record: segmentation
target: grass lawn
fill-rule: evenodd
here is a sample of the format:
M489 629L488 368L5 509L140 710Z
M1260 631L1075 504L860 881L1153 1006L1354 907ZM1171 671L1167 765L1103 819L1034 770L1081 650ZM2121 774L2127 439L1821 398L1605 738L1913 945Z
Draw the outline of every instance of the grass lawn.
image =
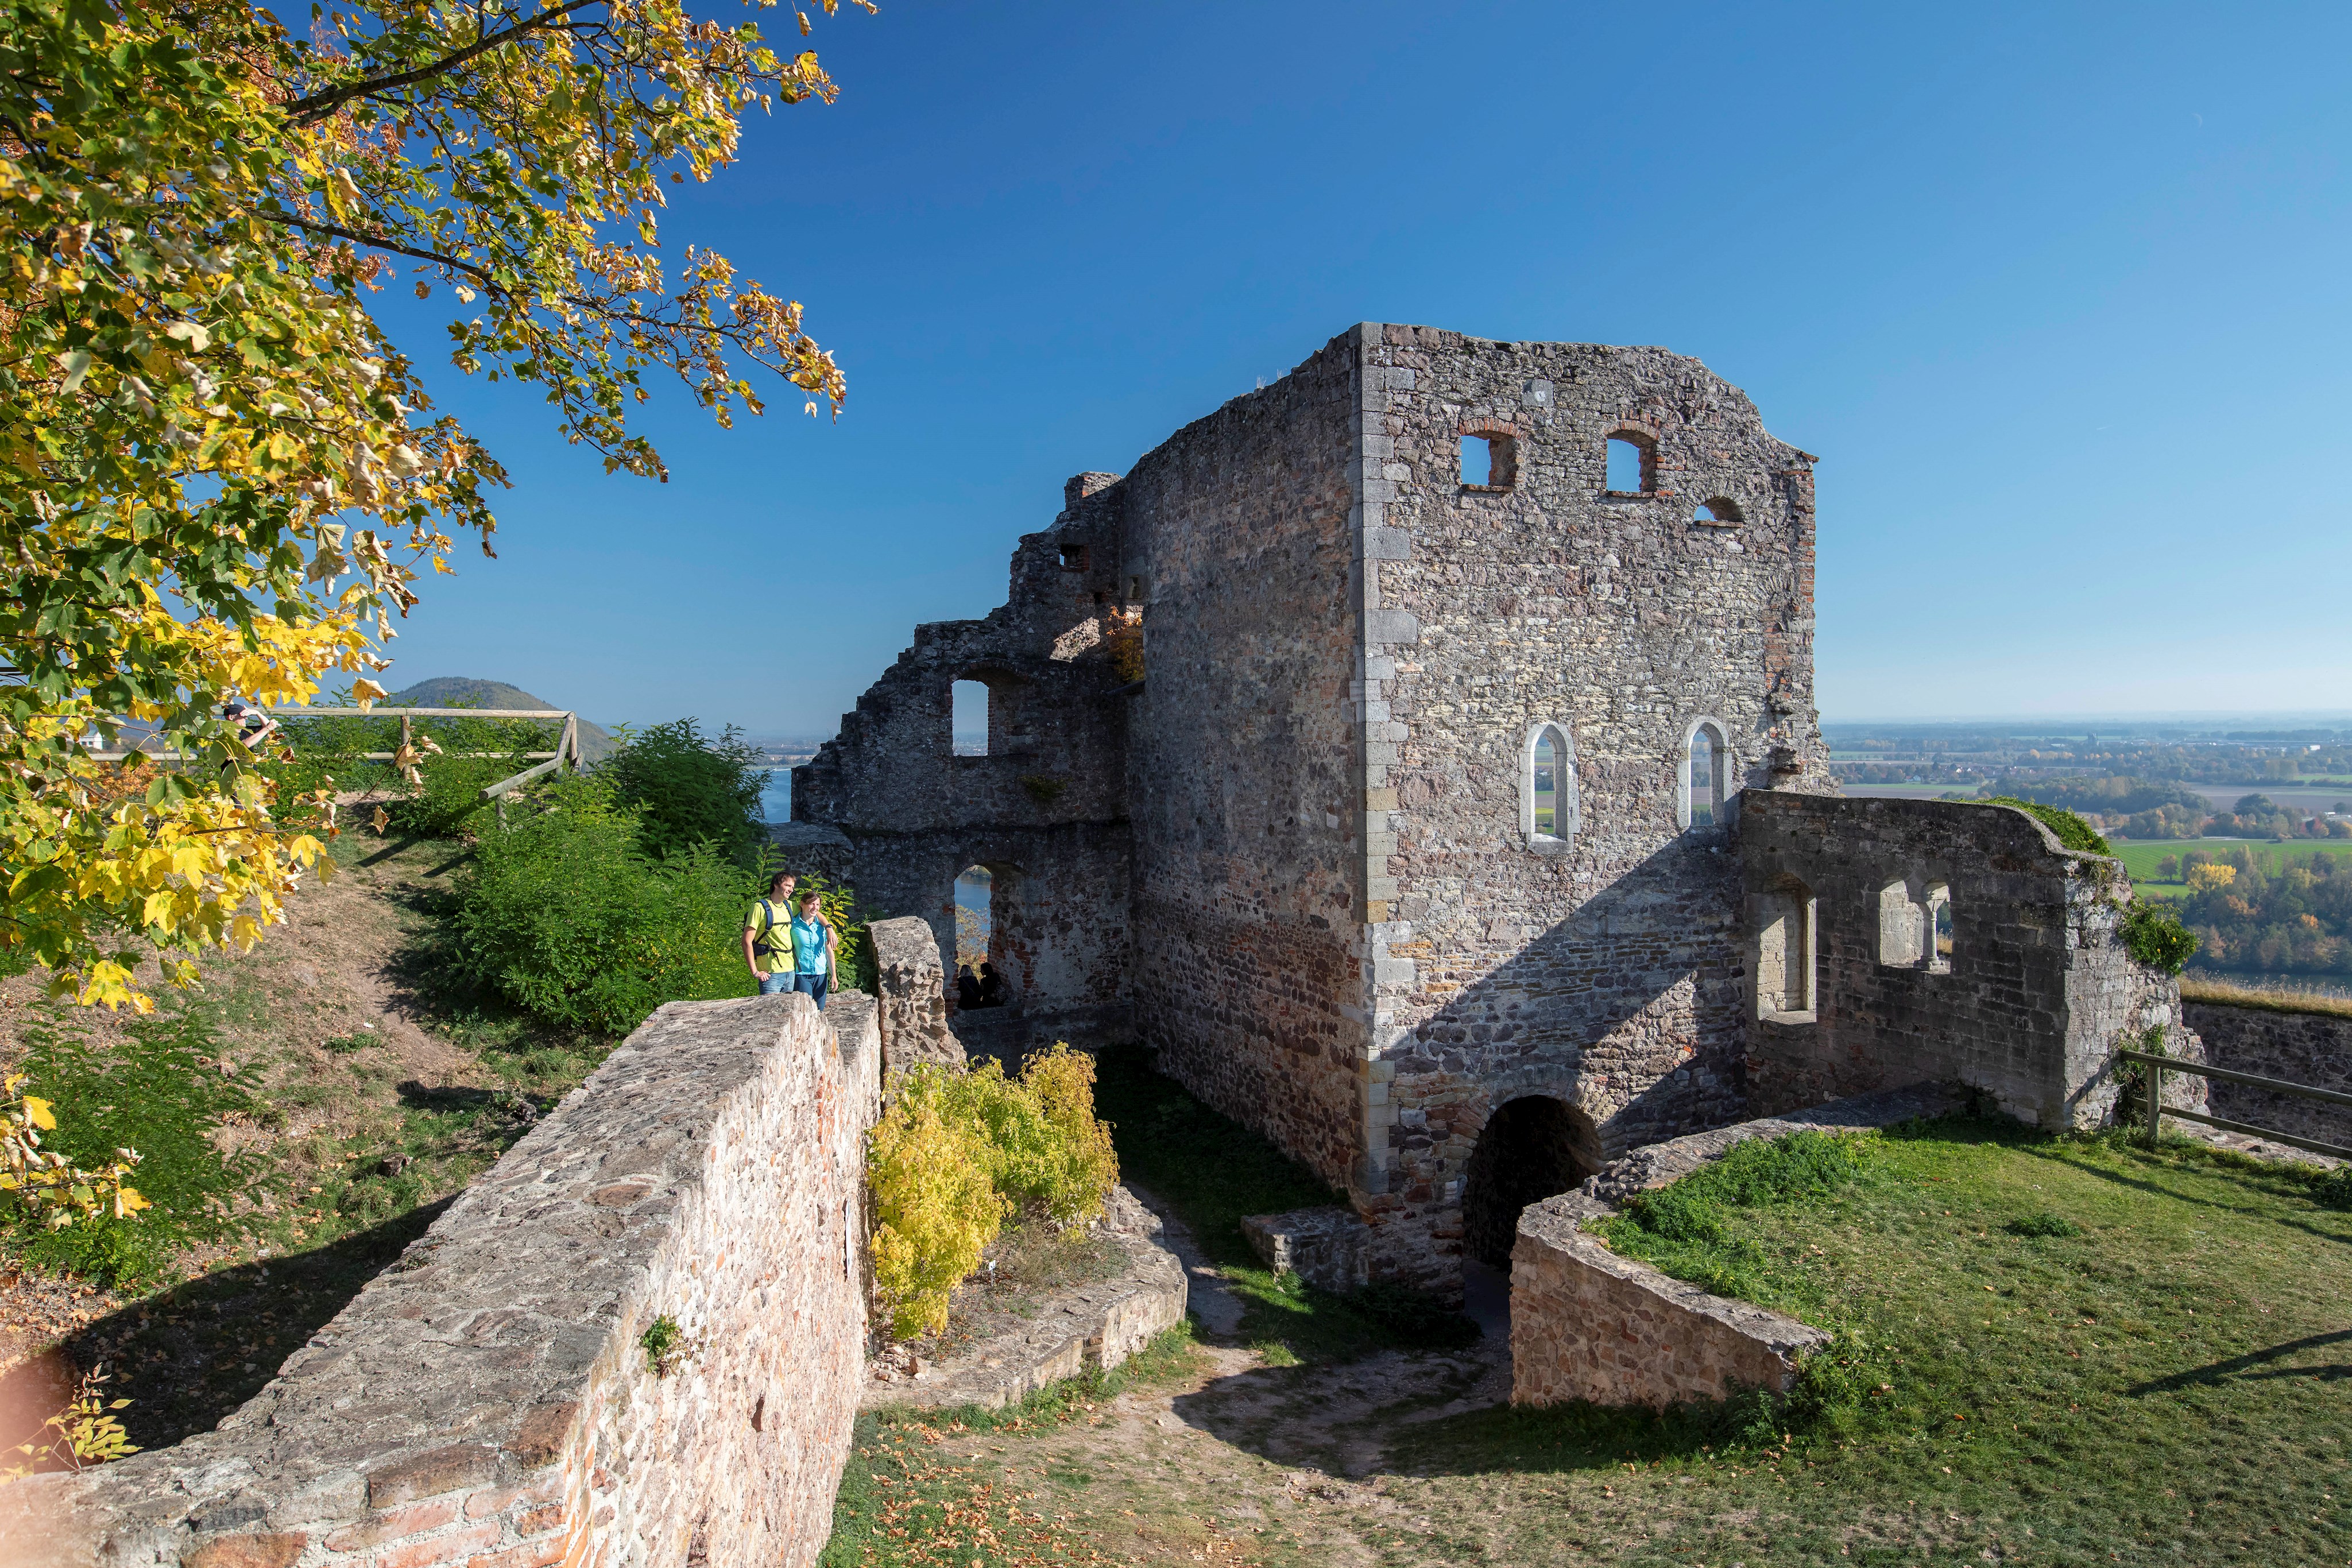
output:
M1779 1563L1921 1561L2346 1563L2352 1552L2352 1215L2319 1206L2305 1175L2174 1142L2150 1153L2116 1137L2041 1137L2009 1124L1952 1119L1865 1138L1864 1175L1826 1197L1717 1209L1723 1233L1703 1260L1686 1249L1675 1271L1692 1276L1727 1260L1757 1301L1843 1334L1861 1372L1861 1398L1783 1419L1781 1441L1760 1445L1735 1408L1711 1435L1695 1414L1642 1424L1594 1409L1483 1411L1424 1427L1391 1456L1440 1495L1484 1490L1492 1516L1464 1519L1456 1561L1571 1561L1564 1535L1622 1561ZM1622 1502L1649 1515L1630 1531Z
M2173 1141L2152 1152L2116 1137L2042 1136L2007 1122L1951 1119L1864 1138L1861 1176L1822 1195L1720 1209L1713 1241L1676 1264L1687 1271L1729 1264L1755 1298L1842 1333L1828 1375L1807 1380L1812 1397L1654 1411L1508 1406L1500 1346L1412 1350L1411 1334L1368 1328L1345 1297L1282 1303L1231 1227L1240 1214L1328 1196L1258 1139L1117 1054L1105 1058L1099 1105L1117 1120L1124 1170L1173 1203L1251 1302L1245 1347L1169 1347L1122 1392L1068 1385L1003 1417L965 1413L866 1422L828 1568L856 1563L1231 1563L1448 1568L1462 1564L1675 1564L2352 1563L2352 1215L2322 1206L2307 1175Z

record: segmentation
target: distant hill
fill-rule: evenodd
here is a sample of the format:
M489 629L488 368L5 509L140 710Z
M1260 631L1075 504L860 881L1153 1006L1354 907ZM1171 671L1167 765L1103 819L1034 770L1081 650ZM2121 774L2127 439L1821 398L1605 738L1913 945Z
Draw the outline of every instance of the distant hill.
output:
M420 681L383 699L383 706L475 706L498 709L552 709L563 707L507 683L470 677L436 677ZM611 733L582 717L578 726L583 759L593 763L610 754L615 747Z

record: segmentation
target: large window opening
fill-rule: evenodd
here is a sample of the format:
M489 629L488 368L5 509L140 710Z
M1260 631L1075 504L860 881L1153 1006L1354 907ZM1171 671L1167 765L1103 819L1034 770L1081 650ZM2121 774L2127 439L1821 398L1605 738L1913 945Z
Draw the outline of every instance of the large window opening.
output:
M1610 436L1607 443L1606 489L1617 495L1647 495L1656 490L1656 444L1646 437L1628 433Z
M1759 899L1756 967L1758 1017L1779 1022L1811 1022L1816 1016L1814 996L1816 959L1815 900L1809 888L1793 879L1787 879Z
M1710 720L1696 725L1689 737L1681 769L1680 824L1687 829L1721 826L1726 821L1731 760L1722 731Z
M959 680L953 683L951 694L951 733L953 755L982 757L990 754L990 688L977 680Z
M950 981L959 1010L1002 1006L1009 999L1004 980L993 960L999 946L995 905L999 877L990 867L972 863L957 874L951 893L955 925L955 970Z
M1472 1258L1507 1273L1518 1219L1526 1206L1570 1189L1599 1170L1602 1161L1598 1134L1589 1119L1557 1098L1531 1096L1507 1102L1490 1116L1467 1162L1463 1197L1465 1249Z

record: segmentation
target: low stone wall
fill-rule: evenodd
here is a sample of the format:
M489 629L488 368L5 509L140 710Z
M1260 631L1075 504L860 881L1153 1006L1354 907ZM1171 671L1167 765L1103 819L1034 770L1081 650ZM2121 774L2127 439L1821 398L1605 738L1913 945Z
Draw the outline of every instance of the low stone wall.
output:
M2296 1013L2189 1000L2183 1005L2189 1027L2201 1038L2210 1065L2323 1089L2352 1092L2352 1018L2319 1013ZM2352 1145L2352 1109L2216 1080L2209 1085L2210 1113L2294 1135L2343 1145Z
M1780 1137L1799 1131L1851 1132L1951 1113L1965 1103L1965 1091L1951 1085L1923 1084L1871 1093L1652 1145L1613 1162L1577 1190L1529 1206L1520 1216L1512 1259L1511 1307L1514 1403L1545 1406L1580 1400L1605 1405L1664 1405L1723 1398L1738 1388L1788 1388L1801 1354L1829 1343L1827 1333L1769 1310L1715 1295L1615 1253L1580 1228L1586 1220L1615 1213L1614 1201L1679 1179L1753 1137Z
M1371 1229L1352 1209L1334 1205L1316 1207L1274 1214L1244 1217L1240 1226L1253 1250L1276 1273L1290 1272L1320 1288L1344 1292L1369 1284L1372 1248Z
M1786 1388L1793 1379L1797 1356L1829 1342L1827 1333L1763 1308L1716 1296L1615 1253L1580 1228L1583 1219L1610 1210L1581 1193L1572 1192L1525 1209L1512 1259L1513 1403L1541 1406L1582 1401L1609 1406L1671 1404L1720 1399L1740 1387Z
M0 1561L27 1568L178 1564L184 1568L296 1568L362 1562L379 1568L811 1563L824 1544L864 1375L863 1138L878 1103L879 1037L873 999L850 993L821 1015L801 996L665 1006L286 1364L274 1382L212 1432L79 1476L46 1475L0 1490ZM662 1316L682 1331L681 1353L666 1373L653 1366L640 1338Z

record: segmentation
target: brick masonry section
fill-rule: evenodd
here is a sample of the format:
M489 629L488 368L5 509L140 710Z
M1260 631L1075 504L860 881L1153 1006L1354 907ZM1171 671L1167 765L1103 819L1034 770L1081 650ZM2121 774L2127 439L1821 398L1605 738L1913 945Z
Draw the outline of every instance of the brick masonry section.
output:
M2186 1005L2189 1025L2202 1039L2210 1065L2314 1087L2352 1093L2352 1019L2318 1013L2290 1013L2189 1000ZM2209 1086L2210 1113L2307 1138L2352 1145L2352 1110L2216 1080Z
M878 1108L880 1043L873 999L850 993L821 1016L804 996L667 1005L282 1366L278 1378L215 1431L79 1476L47 1475L0 1490L0 1532L25 1568L178 1564L184 1568L302 1568L339 1563L386 1568L812 1563L824 1543L864 1372L863 1139ZM682 1329L684 1352L665 1376L651 1366L639 1337L664 1314Z

